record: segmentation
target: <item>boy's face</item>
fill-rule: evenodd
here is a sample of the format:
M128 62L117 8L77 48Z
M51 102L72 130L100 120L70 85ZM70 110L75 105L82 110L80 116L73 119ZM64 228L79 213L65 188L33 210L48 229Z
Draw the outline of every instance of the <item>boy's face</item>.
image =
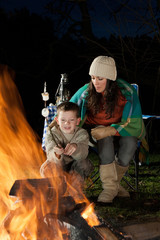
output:
M76 112L72 111L60 111L57 118L56 116L55 119L57 122L62 132L72 134L70 133L74 133L74 131L77 124L78 126L80 122L80 118L77 118Z

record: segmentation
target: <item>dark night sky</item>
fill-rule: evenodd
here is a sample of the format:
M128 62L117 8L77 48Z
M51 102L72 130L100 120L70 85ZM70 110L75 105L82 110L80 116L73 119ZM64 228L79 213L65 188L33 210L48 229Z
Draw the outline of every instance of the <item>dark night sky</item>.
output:
M119 11L119 3L127 2L118 0L111 1L105 0L107 1L88 0L88 6L89 12L91 19L93 31L96 36L100 38L103 37L107 37L111 34L117 35L121 34L122 35L134 36L138 34L137 30L140 17L148 17L144 11L145 7L145 4L147 4L147 0L132 0L128 1L127 6ZM19 10L25 7L32 13L36 13L44 16L48 15L47 10L46 12L45 5L51 1L47 0L0 0L0 7L4 8L7 11L14 11L15 8ZM75 6L71 12L71 16L75 19L81 19L80 13L78 7ZM113 11L117 13L116 19L112 17ZM142 34L146 32L146 28L142 28L140 31ZM152 1L153 8L156 4L156 1ZM50 17L54 17L53 15Z
M6 10L9 11L13 11L15 9L20 9L25 7L29 9L31 12L40 13L38 14L43 14L44 12L44 5L49 1L43 0L26 0L28 1L24 0L1 0L0 2L0 6Z
M3 8L7 11L13 11L16 9L20 10L21 9L25 7L26 8L32 13L36 13L42 16L44 16L48 15L47 10L46 12L45 5L50 1L46 0L1 0L0 5ZM99 1L92 0L90 4L91 8L90 13L91 11L93 31L96 35L100 37L105 35L109 32L115 31L113 26L111 26L111 22L105 20L106 16L104 15L106 14L104 10L102 15L101 4L99 4ZM79 10L77 7L73 7L75 8L72 11L72 15L73 15L75 19L80 19L80 15ZM108 7L107 10L108 12ZM54 16L49 16L52 17ZM96 12L95 10L96 8Z

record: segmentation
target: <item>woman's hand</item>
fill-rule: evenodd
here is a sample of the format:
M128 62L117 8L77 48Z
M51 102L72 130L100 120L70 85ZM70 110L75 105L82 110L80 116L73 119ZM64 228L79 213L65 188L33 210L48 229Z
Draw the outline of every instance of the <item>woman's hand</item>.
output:
M71 143L68 143L65 148L64 150L64 154L67 155L71 156L76 150L77 148L77 144L73 143L69 144Z
M114 127L108 126L106 127L98 127L91 129L91 134L93 137L94 138L97 140L99 140L109 136L113 136L115 135L117 131Z

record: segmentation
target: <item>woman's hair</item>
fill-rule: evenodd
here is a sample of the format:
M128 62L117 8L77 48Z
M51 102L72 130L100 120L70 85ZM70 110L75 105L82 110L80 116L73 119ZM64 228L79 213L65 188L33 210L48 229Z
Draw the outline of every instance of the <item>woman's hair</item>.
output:
M88 94L86 98L87 100L87 114L93 116L99 112L101 111L99 110L105 109L106 115L107 113L107 118L111 118L115 108L115 107L118 103L118 98L120 95L119 87L118 86L116 82L117 81L114 81L107 79L106 90L105 88L104 95L100 94L102 93L97 93L93 84L90 80Z

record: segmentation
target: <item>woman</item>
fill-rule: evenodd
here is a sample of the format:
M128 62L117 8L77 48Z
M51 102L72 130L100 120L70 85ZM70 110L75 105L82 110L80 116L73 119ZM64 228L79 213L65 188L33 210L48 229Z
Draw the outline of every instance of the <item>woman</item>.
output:
M121 79L117 79L117 71L115 62L113 58L106 56L99 56L94 59L90 67L89 74L91 76L91 80L89 84L86 84L74 94L70 101L77 103L79 105L81 112L81 126L87 129L90 129L92 137L97 140L97 147L100 159L100 178L102 182L103 191L99 194L98 202L111 203L116 196L129 197L129 193L119 184L123 176L128 169L129 163L132 159L135 153L137 146L137 140L145 137L145 129L142 117L141 107L137 93L133 86ZM118 149L114 147L118 145Z

